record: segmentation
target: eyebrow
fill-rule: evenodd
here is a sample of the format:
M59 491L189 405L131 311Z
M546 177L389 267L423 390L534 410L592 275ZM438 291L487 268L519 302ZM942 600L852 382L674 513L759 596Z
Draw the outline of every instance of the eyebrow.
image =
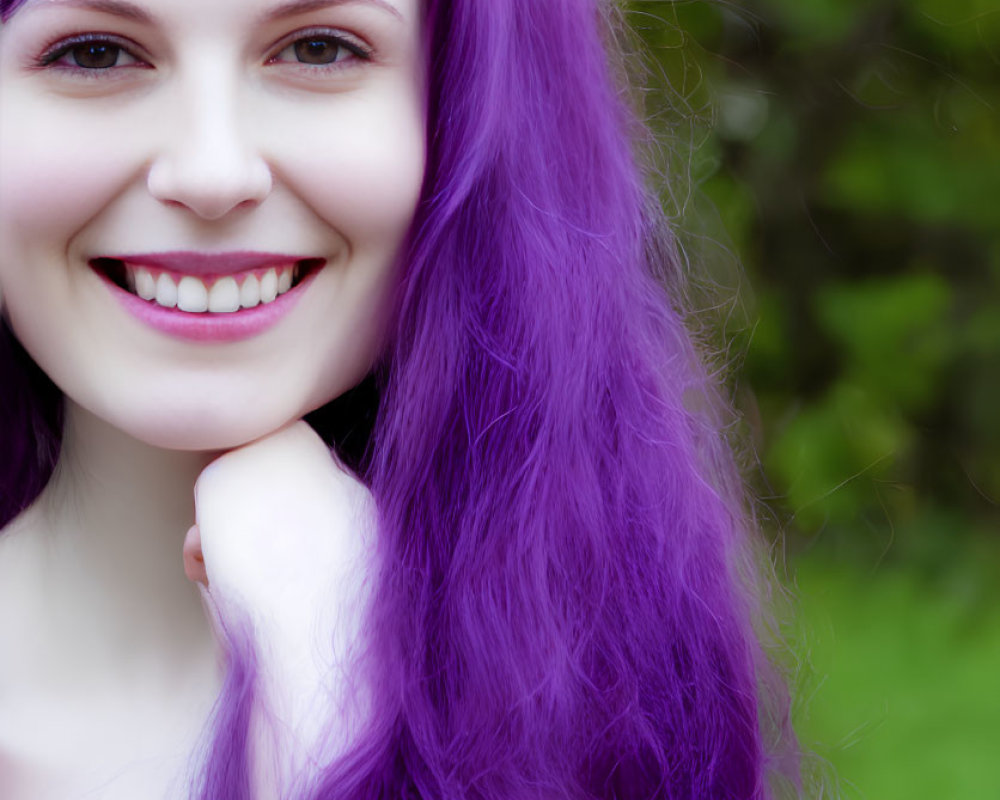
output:
M114 15L148 25L153 23L156 19L147 10L126 0L50 0L46 5L63 7L78 8ZM40 3L38 7L42 7Z
M398 9L387 0L290 0L262 14L259 22L263 23L275 21L297 15L324 9L329 7L359 3L372 6L386 11L398 19L402 20L402 15Z

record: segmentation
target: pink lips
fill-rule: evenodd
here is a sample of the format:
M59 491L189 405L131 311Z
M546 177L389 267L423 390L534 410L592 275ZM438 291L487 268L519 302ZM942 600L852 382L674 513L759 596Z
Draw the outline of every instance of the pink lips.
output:
M213 254L192 252L167 252L142 254L103 255L91 261L92 267L124 308L143 323L174 337L199 342L233 342L256 336L276 325L296 304L326 261L322 259L274 253L238 252ZM216 277L285 266L291 263L308 262L309 268L298 284L272 302L228 313L193 313L162 307L122 289L94 264L101 261L125 262L134 267L144 267L203 278Z

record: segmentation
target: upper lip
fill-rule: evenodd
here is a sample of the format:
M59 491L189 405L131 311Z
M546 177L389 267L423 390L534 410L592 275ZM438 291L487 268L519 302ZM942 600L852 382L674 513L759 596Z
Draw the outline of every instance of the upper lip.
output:
M190 251L172 251L166 252L131 254L105 254L94 260L112 260L125 262L133 266L139 266L203 277L232 274L246 271L278 267L305 261L317 262L324 260L315 257L269 252L254 252L248 251L211 253Z

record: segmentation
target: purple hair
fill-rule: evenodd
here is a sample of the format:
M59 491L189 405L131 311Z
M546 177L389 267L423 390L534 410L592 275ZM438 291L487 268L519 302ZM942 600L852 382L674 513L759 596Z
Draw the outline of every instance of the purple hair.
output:
M305 797L320 799L522 800L567 798L764 800L776 775L799 785L785 694L753 627L761 615L750 531L731 455L720 431L721 404L675 304L679 290L663 278L677 266L659 207L635 161L636 135L642 132L607 60L610 13L596 0L424 0L428 71L428 170L408 248L394 328L376 375L379 407L362 472L378 501L382 567L369 629L375 703L370 722L351 752L331 766ZM51 469L58 443L58 395L4 330L0 366L3 394L0 525L33 500ZM219 709L214 746L197 794L206 800L250 798L246 767L247 710L253 699L253 650L237 646ZM0 0L0 16L10 14L20 0Z

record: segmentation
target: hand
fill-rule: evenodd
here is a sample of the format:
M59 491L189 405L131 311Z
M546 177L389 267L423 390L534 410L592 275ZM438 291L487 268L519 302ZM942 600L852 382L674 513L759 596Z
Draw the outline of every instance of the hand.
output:
M356 578L374 544L374 507L368 490L338 462L315 432L301 421L217 458L203 470L195 486L196 523L185 543L185 566L190 578L204 584L220 610L241 610L255 621L264 621L284 610L299 612L306 592L314 599L332 584Z
M265 760L286 762L278 772L299 771L305 752L310 760L330 760L329 741L319 754L317 739L337 714L344 734L334 748L344 746L355 721L338 706L364 707L357 701L358 681L354 669L374 566L374 505L368 490L333 457L327 447L305 422L299 422L220 457L203 470L195 486L196 524L185 541L185 565L190 578L200 581L225 646L235 633L251 636L257 654L260 706L268 731L256 747ZM295 753L294 766L288 760Z

